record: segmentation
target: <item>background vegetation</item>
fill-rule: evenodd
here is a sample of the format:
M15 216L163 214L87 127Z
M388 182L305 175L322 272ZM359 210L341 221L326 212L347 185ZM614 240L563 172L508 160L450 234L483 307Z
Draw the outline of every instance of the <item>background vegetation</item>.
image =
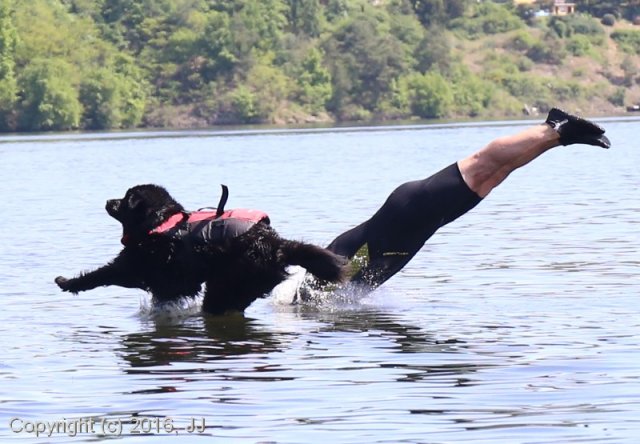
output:
M190 127L229 123L278 123L425 118L500 117L521 115L524 110L545 110L556 103L591 114L618 112L624 105L640 101L640 1L576 1L579 14L563 17L539 17L536 13L550 6L550 1L515 5L512 1L433 0L0 0L0 131L27 131L124 128L141 126Z

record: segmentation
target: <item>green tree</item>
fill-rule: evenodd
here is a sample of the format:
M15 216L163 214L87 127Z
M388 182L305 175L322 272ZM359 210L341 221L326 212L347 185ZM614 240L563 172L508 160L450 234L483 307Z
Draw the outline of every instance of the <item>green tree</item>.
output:
M565 60L567 51L562 41L558 37L550 36L543 41L535 42L531 48L526 52L526 56L536 63L545 63L559 65Z
M509 47L517 51L526 51L530 49L538 41L529 31L525 30L518 30L514 35L509 43Z
M632 9L634 1L606 0L574 0L579 10L598 17L602 17L608 13L620 17L624 16L628 9Z
M104 0L101 13L103 21L110 26L106 28L108 37L119 46L131 49L135 52L139 52L142 48L143 40L140 29L145 17L145 5L143 1L133 0Z
M378 20L371 15L361 14L347 21L334 32L325 43L324 47L333 83L333 95L328 107L340 118L348 117L350 107L361 108L369 112L375 112L378 105L392 90L392 84L406 69L406 60L401 42L392 35L383 35L377 31Z
M80 100L84 104L83 127L90 129L101 129L118 128L123 120L120 112L121 90L117 77L112 71L104 68L98 68L94 72L90 72L85 81L81 84L80 91Z
M18 67L22 68L35 58L59 58L67 60L69 63L80 66L91 62L102 44L99 38L97 29L89 18L78 17L70 14L64 6L57 2L42 0L35 0L27 2L23 0L15 5L15 23L18 30L19 39L16 45L15 59Z
M440 74L436 72L429 72L424 74L416 74L412 75L407 79L409 89L411 96L411 109L414 115L423 118L439 118L448 115L451 111L454 101L454 96L449 81Z
M410 0L417 16L422 23L427 26L436 24L441 25L447 25L449 21L463 16L472 2L469 0Z
M616 18L614 14L607 13L602 17L601 22L604 26L608 26L610 27L614 26L616 22Z
M240 59L245 58L250 55L253 50L264 52L277 48L287 23L286 13L287 7L283 0L241 0L242 8L231 16L231 29L235 50L236 57Z
M289 26L291 30L294 34L304 34L311 37L318 37L322 31L324 19L323 10L319 0L287 0L289 9L287 15Z
M218 104L217 113L225 120L230 117L235 120L239 120L244 123L274 122L279 116L280 108L286 108L287 99L291 92L290 88L291 80L278 68L273 65L273 54L269 53L257 58L255 64L246 74L246 78L236 79L237 86L228 93Z
M67 62L61 59L35 59L26 67L19 80L20 87L23 97L21 105L21 117L20 128L28 130L65 130L79 127L82 107L78 98L78 93L72 81L72 73L73 67Z
M12 112L13 106L17 98L17 83L15 75L15 62L14 58L17 34L11 11L12 5L12 0L0 0L0 129L6 129L9 125L8 118Z
M104 67L98 68L86 75L80 87L80 99L84 107L83 124L84 128L97 129L122 128L137 126L141 121L144 113L146 101L146 94L144 81L139 70L128 57L120 56L113 67Z
M274 55L270 53L259 58L254 66L248 71L245 82L253 93L257 100L257 112L259 120L271 122L277 118L280 108L286 106L286 102L291 92L291 87L292 81L278 67L274 66L273 59Z
M445 0L411 0L416 14L423 24L428 25L440 23L444 23L446 18L446 13Z
M617 106L624 106L625 100L626 90L627 89L623 87L619 87L615 89L615 90L608 98L609 102L614 105Z
M349 4L350 0L326 0L325 5L325 14L329 22L335 22L340 20L348 16L349 8Z
M491 2L483 2L475 7L473 13L468 17L461 17L454 20L450 24L452 28L471 38L487 34L497 34L506 32L524 27L524 22L517 15L504 5Z
M452 61L452 46L449 34L443 29L435 25L428 28L426 35L417 47L415 55L417 62L417 70L424 73L432 69L435 69L443 73L448 71Z
M237 56L234 53L234 46L230 18L228 14L221 12L211 11L207 16L205 29L197 43L195 54L200 54L204 56L206 60L202 75L205 81L208 82L213 80L222 74L229 74L233 69L238 60Z
M70 13L78 15L95 18L99 17L100 13L100 9L99 4L102 0L61 0L61 3L66 4Z
M611 37L618 45L624 52L632 54L640 54L640 31L623 29L615 31L611 34Z
M420 22L413 11L409 0L394 0L389 3L387 10L389 18L389 33L399 40L405 48L405 56L409 65L414 66L416 62L414 57L417 49L424 43L425 35L431 31L428 29L425 33L425 29Z
M445 3L445 10L447 14L448 19L455 19L461 17L465 14L468 9L470 4L471 4L471 0L447 0Z
M184 6L185 0L101 0L99 3L101 7L100 17L107 26L104 29L104 35L121 48L126 48L135 54L139 54L151 39L161 37L159 25L168 23L168 18L174 16L179 17L177 9ZM163 34L167 29L162 29Z
M449 82L452 86L455 112L460 115L479 116L483 114L490 106L491 100L495 92L495 87L492 83L482 79L478 76L472 73L465 65L458 63L452 68L450 77L448 78Z
M298 101L313 114L317 114L325 110L325 107L332 94L331 76L329 70L323 66L322 53L316 48L311 48L302 62L298 71L297 80L299 91L297 95Z
M590 51L592 46L590 41L588 37L582 34L578 34L573 36L567 40L566 45L566 49L572 54L576 56L582 56L587 55Z
M632 86L640 71L637 64L632 57L627 55L621 63L621 67L624 73L624 85L628 87Z
M235 121L239 121L243 123L255 123L259 121L260 117L258 98L256 96L249 88L243 85L240 85L229 94L229 108L227 112Z
M549 26L560 38L566 38L578 35L587 36L593 44L603 44L605 34L604 29L601 24L593 17L581 14L573 14L568 16L555 16L550 19Z

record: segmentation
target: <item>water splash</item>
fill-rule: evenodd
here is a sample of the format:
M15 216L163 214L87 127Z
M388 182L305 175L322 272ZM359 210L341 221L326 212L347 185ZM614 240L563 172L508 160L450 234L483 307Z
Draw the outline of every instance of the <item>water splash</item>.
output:
M347 310L358 310L364 307L387 305L389 301L389 292L379 289L372 293L370 289L352 283L348 283L338 286L333 285L329 287L325 285L319 285L317 280L303 268L298 266L289 268L291 277L273 289L271 296L271 302L280 309L290 307L306 310L338 311Z
M174 301L159 303L154 302L151 297L145 297L140 300L140 307L137 315L144 321L151 321L157 324L171 325L180 323L186 319L201 313L203 296L199 295L194 297L184 297Z

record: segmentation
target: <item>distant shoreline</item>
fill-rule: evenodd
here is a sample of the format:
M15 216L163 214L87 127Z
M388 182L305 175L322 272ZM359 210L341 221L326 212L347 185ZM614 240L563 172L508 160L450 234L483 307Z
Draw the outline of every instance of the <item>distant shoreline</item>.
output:
M376 123L354 122L339 124L313 125L228 125L212 126L205 128L157 128L149 127L121 130L76 130L43 132L0 133L0 144L23 142L58 142L68 140L104 140L170 138L227 137L259 135L296 134L314 134L344 132L380 132L473 127L510 126L517 126L541 123L540 116L518 119L497 119L493 120L483 119L446 119L427 121L389 121ZM586 116L601 122L632 121L640 120L640 113L630 113L612 114L597 116Z

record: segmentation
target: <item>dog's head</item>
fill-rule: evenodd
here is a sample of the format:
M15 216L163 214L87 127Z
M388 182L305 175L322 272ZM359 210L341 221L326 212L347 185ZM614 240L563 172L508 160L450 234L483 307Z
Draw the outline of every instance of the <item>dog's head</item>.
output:
M123 198L107 200L106 209L107 213L123 225L123 240L137 240L141 239L171 216L185 210L182 206L172 198L170 194L162 187L156 185L149 184L145 185L138 185L129 189Z

